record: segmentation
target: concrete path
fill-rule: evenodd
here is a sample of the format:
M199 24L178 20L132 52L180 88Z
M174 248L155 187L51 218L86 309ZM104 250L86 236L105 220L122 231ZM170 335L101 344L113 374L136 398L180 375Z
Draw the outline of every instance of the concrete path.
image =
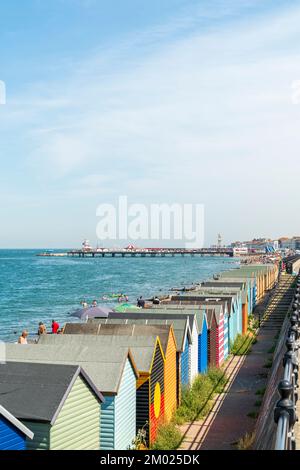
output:
M251 433L254 429L255 423L255 419L246 415L252 412L257 412L259 408L255 406L255 402L261 398L256 395L256 391L262 389L266 386L268 369L264 367L271 355L267 353L274 344L275 331L270 330L259 333L257 343L253 345L251 354L244 356L234 356L230 358L225 368L226 374L230 378L224 393L217 396L212 410L205 420L196 421L180 427L184 437L181 448L188 450L202 449L213 450L228 450L236 448L237 441L247 433Z

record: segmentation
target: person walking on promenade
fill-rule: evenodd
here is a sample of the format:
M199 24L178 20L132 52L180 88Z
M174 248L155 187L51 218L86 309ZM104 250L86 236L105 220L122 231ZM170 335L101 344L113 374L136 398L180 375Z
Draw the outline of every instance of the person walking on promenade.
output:
M60 325L54 320L52 320L52 334L57 334L60 327Z
M21 335L18 340L18 344L20 344L24 345L28 344L27 340L28 334L27 330L23 330L23 331Z
M47 334L47 330L46 327L43 322L39 322L38 335L39 336L46 334Z

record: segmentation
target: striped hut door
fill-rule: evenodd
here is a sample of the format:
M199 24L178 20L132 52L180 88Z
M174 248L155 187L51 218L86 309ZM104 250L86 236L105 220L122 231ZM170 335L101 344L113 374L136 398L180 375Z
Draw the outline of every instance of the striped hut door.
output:
M218 360L217 365L220 366L221 366L224 361L224 316L222 315L221 314L220 318L218 330Z
M209 365L211 366L215 366L217 365L218 355L218 331L216 321L215 317L212 322L212 324L210 332L210 349L209 347L210 355L210 361Z
M229 351L229 326L228 315L224 315L224 360L228 357Z

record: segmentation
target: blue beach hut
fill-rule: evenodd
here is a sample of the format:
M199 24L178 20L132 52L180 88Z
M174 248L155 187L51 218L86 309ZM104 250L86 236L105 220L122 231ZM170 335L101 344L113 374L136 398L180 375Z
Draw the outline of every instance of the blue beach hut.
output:
M201 305L177 304L171 302L162 304L159 308L154 308L149 311L157 311L168 316L168 318L176 318L175 311L177 316L182 315L188 316L190 320L190 326L192 333L193 343L195 343L196 349L196 367L197 373L206 373L208 366L208 334L207 317L204 309ZM192 352L192 360L194 354Z
M0 405L0 450L10 450L8 451L17 450L26 450L26 439L32 440L35 434L30 430L19 420L14 416L6 409Z

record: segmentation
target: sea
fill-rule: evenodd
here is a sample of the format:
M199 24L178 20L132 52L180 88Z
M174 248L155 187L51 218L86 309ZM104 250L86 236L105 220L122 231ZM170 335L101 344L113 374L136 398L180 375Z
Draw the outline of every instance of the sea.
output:
M117 305L112 301L103 301L101 297L120 292L129 296L129 301L135 304L138 297L142 296L146 299L155 296L167 295L171 288L187 286L209 279L215 274L233 268L237 268L239 263L236 259L225 257L212 257L184 256L147 258L135 257L116 258L108 257L103 258L37 257L41 250L0 250L0 341L16 341L23 329L27 329L32 336L36 333L39 321L43 321L50 330L52 318L58 321L62 327L66 321L80 321L70 315L79 308L82 301L90 303L95 299L101 304L113 306Z

